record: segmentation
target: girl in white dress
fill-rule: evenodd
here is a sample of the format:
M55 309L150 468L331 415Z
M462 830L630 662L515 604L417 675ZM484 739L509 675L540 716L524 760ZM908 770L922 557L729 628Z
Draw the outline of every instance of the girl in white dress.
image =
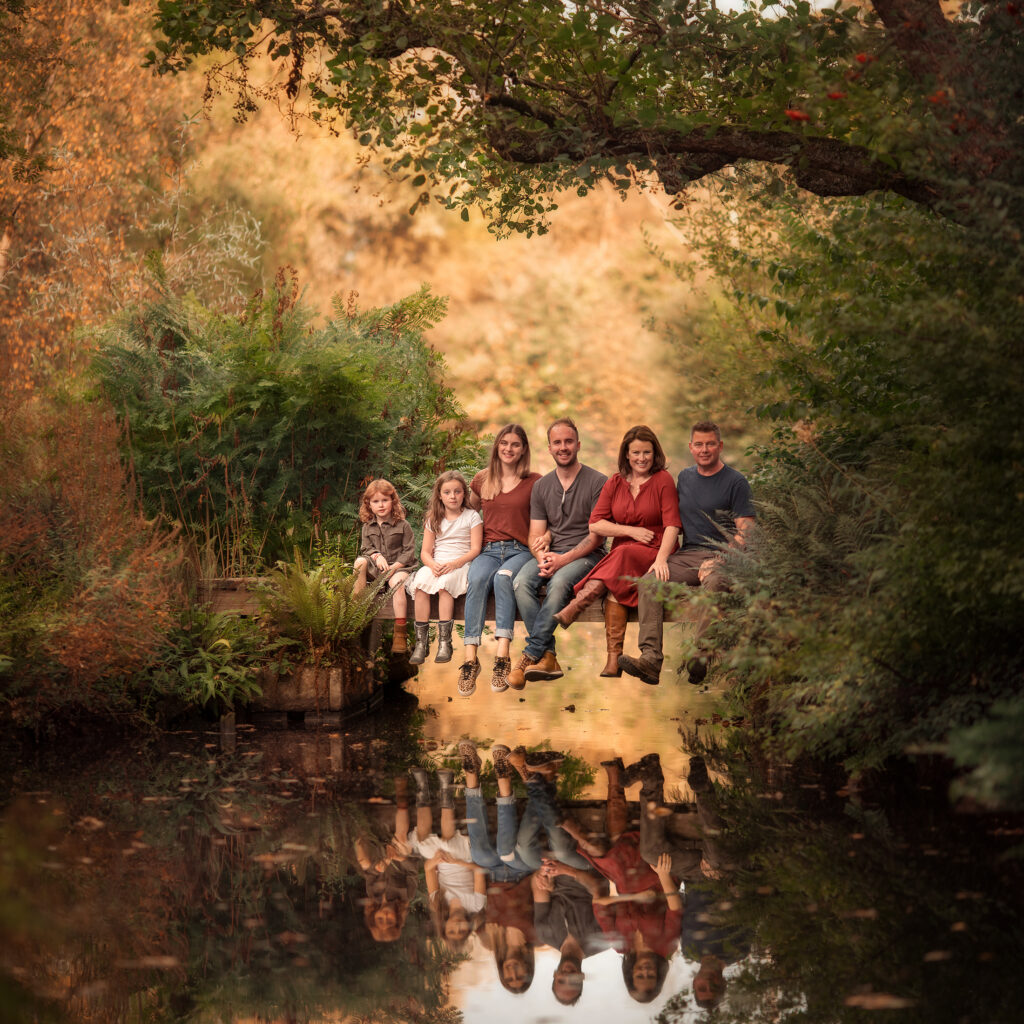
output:
M439 476L433 487L424 525L421 555L422 566L408 583L407 588L414 600L416 642L409 659L410 664L423 664L429 651L430 594L439 594L438 648L434 661L440 664L452 659L452 635L455 599L467 591L469 563L481 552L483 541L483 524L481 515L468 506L468 487L462 474L456 471L446 471Z

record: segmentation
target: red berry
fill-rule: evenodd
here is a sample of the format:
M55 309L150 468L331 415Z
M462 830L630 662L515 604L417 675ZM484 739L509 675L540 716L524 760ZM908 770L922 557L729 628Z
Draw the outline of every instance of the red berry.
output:
M847 93L842 91L832 91L827 94L828 98L833 100L837 100L846 98Z
M785 109L785 115L793 121L810 121L810 115L803 111L798 109Z

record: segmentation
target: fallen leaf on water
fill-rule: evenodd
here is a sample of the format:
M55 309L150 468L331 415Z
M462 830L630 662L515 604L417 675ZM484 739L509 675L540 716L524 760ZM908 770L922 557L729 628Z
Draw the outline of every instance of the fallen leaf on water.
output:
M147 956L134 960L123 960L117 962L117 966L123 968L147 968L170 969L176 968L180 966L180 962L177 957L171 956Z
M909 1008L916 1005L915 1001L887 993L870 992L854 994L844 999L845 1005L870 1010L885 1009Z

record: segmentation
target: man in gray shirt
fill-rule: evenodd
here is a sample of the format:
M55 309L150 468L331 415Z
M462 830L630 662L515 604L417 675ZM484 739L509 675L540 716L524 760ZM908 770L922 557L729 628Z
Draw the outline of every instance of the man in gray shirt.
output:
M509 675L509 686L522 690L527 680L558 679L564 674L555 657L554 631L556 624L553 616L572 600L575 584L590 572L604 554L602 539L589 531L589 517L606 479L604 475L580 463L577 456L581 446L577 427L570 418L555 420L547 430L548 448L557 468L536 482L531 495L529 545L535 557L524 565L513 582L518 608L528 633L527 645L518 664ZM538 591L543 584L547 592L541 602Z
M721 561L720 547L723 541L740 547L755 518L750 486L744 476L721 461L723 446L719 427L711 421L700 421L692 427L689 449L696 463L679 473L677 485L682 526L682 544L668 559L670 581L717 592L726 591L727 585L719 570ZM658 684L663 659L662 644L664 607L656 594L656 581L650 572L640 583L638 605L640 658L619 655L618 663L622 670L652 685ZM699 684L706 676L708 655L701 647L701 638L711 622L710 612L702 612L695 623L695 639L699 653L687 662L690 683Z

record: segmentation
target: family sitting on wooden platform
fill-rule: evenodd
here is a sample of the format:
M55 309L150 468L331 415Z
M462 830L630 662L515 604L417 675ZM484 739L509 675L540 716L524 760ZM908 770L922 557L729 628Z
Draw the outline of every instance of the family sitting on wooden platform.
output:
M415 642L408 661L421 665L428 656L432 599L438 607L436 663L453 659L453 627L459 598L465 619L462 661L456 691L467 698L474 693L481 670L478 654L489 604L493 600L496 646L490 683L492 691L522 690L528 681L559 679L564 674L556 656L555 627L568 628L602 599L608 657L601 676L618 677L624 672L654 686L659 682L665 609L657 591L659 583L681 583L719 593L727 587L720 570L722 542L740 546L756 516L747 479L722 461L723 444L718 426L709 420L693 424L689 447L695 462L672 480L659 439L649 427L639 424L625 433L618 451L617 471L608 477L579 461L580 433L571 418L560 418L547 429L547 443L556 468L543 477L531 470L530 444L524 427L510 423L498 432L487 464L468 484L460 472L446 471L435 482L425 516L419 569L415 571L415 538L396 490L386 479L371 482L363 495L361 553L355 564L361 584L388 573L395 619L393 652L406 652L407 594L413 599ZM700 644L712 616L703 611L695 622L697 654L686 663L691 684L702 682L710 653ZM637 609L640 656L625 655L623 645L630 609ZM527 642L514 668L510 649L517 613L527 627Z

